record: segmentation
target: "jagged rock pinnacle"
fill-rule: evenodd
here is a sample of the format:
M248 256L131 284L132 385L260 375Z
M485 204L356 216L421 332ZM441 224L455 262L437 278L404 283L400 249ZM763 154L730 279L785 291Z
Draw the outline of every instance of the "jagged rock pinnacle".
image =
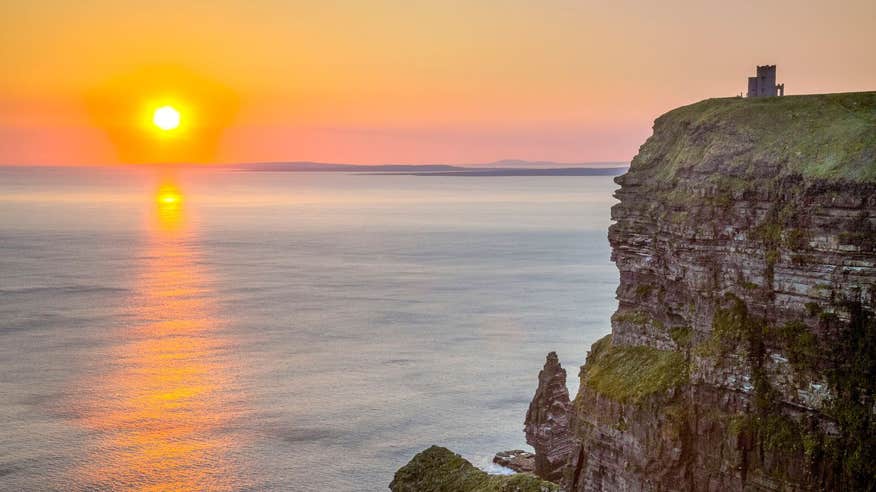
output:
M574 444L572 438L569 424L571 404L566 383L566 372L561 366L556 352L549 352L543 369L539 374L539 384L528 410L525 422L526 442L533 446L536 452L535 473L541 478L555 482L562 480L563 470Z

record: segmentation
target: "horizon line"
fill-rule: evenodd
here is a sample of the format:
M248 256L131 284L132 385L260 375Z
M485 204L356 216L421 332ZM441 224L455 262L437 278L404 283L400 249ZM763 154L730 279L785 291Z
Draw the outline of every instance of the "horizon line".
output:
M359 163L297 160L279 160L201 163L193 162L118 163L80 163L68 164L46 163L8 163L0 162L0 167L42 167L47 168L54 167L59 168L88 167L219 167L292 165L301 164L321 166L384 167L390 166L405 167L439 166L465 168L476 168L480 166L501 166L504 162L515 167L528 164L539 165L551 165L557 168L565 168L589 166L620 167L629 167L630 160L618 160L580 161L574 162L542 160L508 159L501 159L496 161L482 162L458 162L454 163L442 162L399 163L389 162L368 164Z

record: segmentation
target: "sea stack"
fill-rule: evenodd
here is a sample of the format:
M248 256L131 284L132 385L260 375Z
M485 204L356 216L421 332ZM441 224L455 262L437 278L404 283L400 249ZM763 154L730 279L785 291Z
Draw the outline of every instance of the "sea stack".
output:
M535 474L543 479L555 482L561 481L565 464L574 445L569 427L571 404L566 383L566 371L561 366L556 352L549 352L544 367L540 372L538 379L539 383L525 419L525 430L526 440L535 450Z

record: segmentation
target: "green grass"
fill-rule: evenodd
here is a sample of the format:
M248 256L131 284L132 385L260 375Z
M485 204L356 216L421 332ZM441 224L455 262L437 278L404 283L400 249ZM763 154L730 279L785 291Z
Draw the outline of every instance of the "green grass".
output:
M688 370L684 355L677 351L666 351L643 346L615 346L611 344L611 337L607 336L593 344L582 373L582 384L616 401L627 403L635 403L652 394L662 392L688 382Z
M672 327L669 331L672 339L676 344L679 348L686 347L690 345L692 341L692 332L690 327L684 326L675 326L677 327Z
M818 340L814 333L803 323L799 321L791 321L780 327L775 328L773 336L778 338L786 353L792 366L800 370L814 370L821 351L819 345Z
M660 179L670 179L691 171L724 176L745 183L744 177L774 177L796 174L811 178L840 179L861 182L876 182L876 92L849 93L745 99L741 98L709 99L668 112L656 120L653 135L640 150L631 167L631 173L644 172Z
M613 316L613 320L617 322L630 322L639 325L646 325L650 320L650 316L644 311L635 310L635 311L616 312Z

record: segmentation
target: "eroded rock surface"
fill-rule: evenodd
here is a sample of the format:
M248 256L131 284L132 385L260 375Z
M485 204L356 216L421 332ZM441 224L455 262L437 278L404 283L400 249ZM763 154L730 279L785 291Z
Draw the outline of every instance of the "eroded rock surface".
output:
M611 335L594 345L583 368L571 424L577 442L564 483L569 490L867 490L876 484L876 425L872 406L876 371L876 325L873 314L876 285L876 92L778 98L709 100L673 111L656 120L653 136L642 146L628 173L620 178L609 238L621 279Z
M571 404L566 383L566 371L561 366L556 352L549 352L546 362L538 377L539 383L525 419L525 429L526 440L535 450L535 475L550 481L559 482L563 476L563 471L573 446L572 435L569 425L571 413Z
M493 458L493 462L501 466L508 468L517 472L528 473L535 473L535 454L522 450L510 450L497 453Z

